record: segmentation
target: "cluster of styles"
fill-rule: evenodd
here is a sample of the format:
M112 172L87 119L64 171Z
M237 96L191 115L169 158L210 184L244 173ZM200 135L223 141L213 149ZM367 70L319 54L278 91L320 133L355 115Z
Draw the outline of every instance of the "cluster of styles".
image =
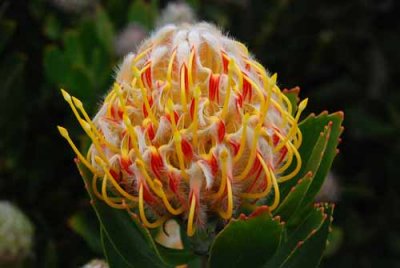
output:
M94 193L111 207L139 215L141 222L148 228L158 227L170 218L179 216L187 221L187 235L192 236L198 228L205 225L210 215L216 215L225 220L230 219L241 206L257 206L257 202L269 197L269 207L272 212L280 203L279 184L292 178L298 173L302 164L298 149L302 141L302 134L298 127L298 120L307 103L307 99L300 103L296 114L292 116L292 104L276 84L277 76L269 74L249 53L243 44L224 35L211 24L202 23L194 25L167 25L160 29L141 45L136 54L130 54L126 56L116 76L116 80L100 109L93 119L84 111L83 103L63 90L63 96L70 106L78 121L93 143L85 157L74 144L65 128L59 127L60 133L67 139L78 158L93 174L92 186Z

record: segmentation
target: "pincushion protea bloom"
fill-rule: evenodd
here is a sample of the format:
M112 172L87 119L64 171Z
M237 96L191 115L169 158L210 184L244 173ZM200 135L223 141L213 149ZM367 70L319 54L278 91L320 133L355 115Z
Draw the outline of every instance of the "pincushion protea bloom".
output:
M116 81L96 116L91 120L80 101L63 90L63 96L70 106L78 121L93 142L86 157L77 149L65 128L59 127L60 134L66 138L79 159L93 174L92 186L95 194L110 206L117 209L125 209L130 213L138 213L141 221L148 229L157 227L170 218L179 215L187 220L187 234L192 237L196 229L206 223L208 215L214 214L227 221L243 204L252 204L271 195L270 210L274 210L280 202L279 183L289 180L297 174L301 166L301 159L298 150L303 138L298 126L300 114L306 106L307 100L301 102L294 116L291 103L276 84L277 75L270 76L260 63L251 56L244 45L224 35L211 24L202 23L194 25L168 25L155 32L139 49L136 54L127 55L116 77Z

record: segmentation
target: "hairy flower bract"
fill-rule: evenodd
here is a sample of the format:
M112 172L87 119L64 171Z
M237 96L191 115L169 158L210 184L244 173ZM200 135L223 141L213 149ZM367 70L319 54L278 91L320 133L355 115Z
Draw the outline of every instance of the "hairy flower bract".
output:
M126 56L116 76L116 80L100 109L93 119L89 117L80 101L63 90L63 96L70 106L78 121L93 142L86 156L82 155L69 136L65 128L59 127L59 131L68 141L79 159L93 174L92 186L97 197L116 209L123 209L130 213L138 214L141 221L148 228L158 227L168 219L179 215L187 221L187 232L190 237L196 229L206 224L209 215L216 215L227 221L244 205L253 205L271 195L270 210L274 210L280 202L279 184L294 177L302 166L298 150L303 137L298 127L299 117L308 100L300 103L296 112L289 100L276 84L277 75L270 76L262 65L250 55L245 45L226 36L211 24L201 23L193 25L167 25L155 32L135 53Z

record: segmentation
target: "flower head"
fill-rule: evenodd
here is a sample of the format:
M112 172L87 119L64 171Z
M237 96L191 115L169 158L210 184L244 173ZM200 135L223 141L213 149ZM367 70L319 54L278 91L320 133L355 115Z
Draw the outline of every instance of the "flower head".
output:
M169 2L165 8L161 11L161 13L156 22L157 27L161 27L168 24L175 24L177 25L185 23L195 23L196 21L196 15L193 9L187 3L183 2Z
M12 264L22 263L22 261L32 253L34 230L33 224L23 212L13 204L7 201L0 201L0 266L8 266Z
M86 158L80 153L69 137L66 129L59 127L60 132L68 141L82 163L92 170L94 191L100 199L116 209L126 209L132 213L136 212L145 226L151 228L158 227L169 218L179 215L187 220L187 233L192 236L196 228L205 224L208 215L214 214L228 221L242 204L253 204L269 195L274 195L270 206L271 211L279 205L279 183L290 179L296 175L301 165L301 159L297 150L301 143L302 136L297 124L300 114L306 105L306 101L301 102L295 115L290 102L276 84L277 75L269 76L265 69L250 55L244 45L224 35L211 24L201 23L193 25L168 25L155 32L139 49L136 54L127 55L118 72L113 86L93 120L89 118L80 101L63 91L64 98L68 102L81 125L93 142Z

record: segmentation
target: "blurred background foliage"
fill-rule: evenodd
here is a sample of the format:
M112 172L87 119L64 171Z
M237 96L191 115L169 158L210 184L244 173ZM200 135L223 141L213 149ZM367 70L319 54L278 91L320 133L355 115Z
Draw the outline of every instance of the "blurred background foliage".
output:
M399 167L400 155L400 80L400 22L400 2L393 0L335 0L310 0L302 1L280 0L257 1L247 0L187 0L194 14L185 9L174 15L176 20L204 20L216 23L231 35L248 45L249 49L272 73L278 72L281 88L302 87L301 96L310 98L308 111L345 111L345 129L339 155L334 164L334 189L328 189L327 193L335 191L337 203L332 245L321 267L400 267L400 193ZM128 51L132 51L155 26L169 21L169 17L160 11L168 5L168 1L158 0L29 0L1 0L0 6L0 198L14 202L28 215L35 227L35 245L30 256L31 267L78 267L94 257L103 257L98 247L96 222L81 180L74 165L72 152L56 131L56 124L63 124L72 132L70 136L79 137L83 133L74 122L72 114L60 95L59 88L63 87L82 100L89 112L94 113L111 84L116 66Z

